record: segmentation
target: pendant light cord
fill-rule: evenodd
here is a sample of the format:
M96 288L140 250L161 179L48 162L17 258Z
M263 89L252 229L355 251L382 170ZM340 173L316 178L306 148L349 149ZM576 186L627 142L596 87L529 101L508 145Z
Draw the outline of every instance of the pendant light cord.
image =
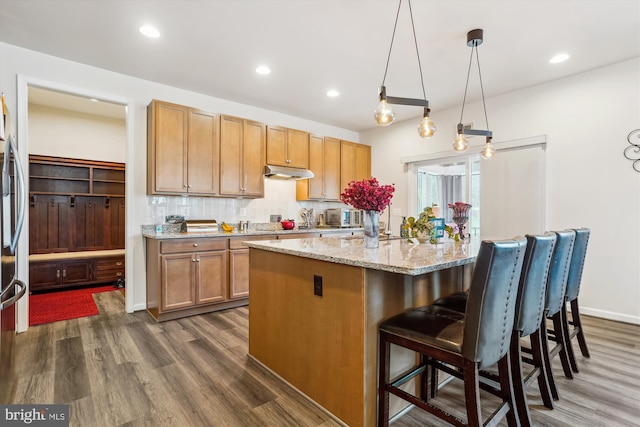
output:
M479 62L479 57L476 43L473 43L472 49L469 62L466 82L464 94L461 114L459 123L462 123L464 110L465 106L471 67L474 51L475 51L477 62L480 84L484 113L485 117L486 129L490 129L488 123L483 85L481 70Z
M488 120L487 116L485 98L483 87L483 82L481 72L481 68L479 62L479 56L478 51L476 46L476 57L477 61L480 84L482 98L485 117L486 129L489 130L490 128L488 124Z
M426 101L426 95L422 70L421 63L419 55L417 40L414 23L412 12L411 4L411 0L408 1L411 21L414 40L414 41L418 63L423 94L424 101L425 99Z
M410 17L411 21L413 35L419 69L421 85L422 87L423 97L426 101L426 94L421 64L419 54L416 34L415 29L414 22L411 5L411 0L408 0ZM393 32L387 59L385 70L382 83L383 87L386 80L386 78L390 61L390 57L395 37L399 15L402 3L402 0L399 0L397 12L395 20Z
M389 50L383 79L382 84L383 87L386 79L386 78L390 60L390 57L394 41L400 10L402 2L402 0L399 0L399 3L394 26Z

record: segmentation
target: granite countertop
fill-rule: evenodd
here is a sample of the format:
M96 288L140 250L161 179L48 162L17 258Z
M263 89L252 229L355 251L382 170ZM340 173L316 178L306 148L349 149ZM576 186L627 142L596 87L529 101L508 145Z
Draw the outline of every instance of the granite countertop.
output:
M232 232L224 232L220 229L218 232L190 233L175 231L169 231L161 233L157 233L151 229L147 230L143 230L142 235L147 238L158 239L174 239L197 238L220 238L248 236L275 235L282 235L308 233L331 233L345 231L361 231L363 228L322 228L300 229L296 228L291 230L275 229L261 230L255 229L251 229L246 232L239 232L235 230Z
M405 239L389 240L381 240L379 248L375 249L365 249L363 239L315 238L304 238L263 241L249 241L245 243L247 247L325 261L414 276L461 265L469 264L474 262L480 245L480 239L462 242L456 242L446 239L437 245L426 243L415 245Z

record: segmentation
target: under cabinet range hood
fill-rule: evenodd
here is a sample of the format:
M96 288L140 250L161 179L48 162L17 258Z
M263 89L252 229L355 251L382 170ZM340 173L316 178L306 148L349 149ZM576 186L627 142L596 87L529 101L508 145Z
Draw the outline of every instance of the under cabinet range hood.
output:
M307 169L283 166L271 165L265 165L265 177L273 179L292 180L296 180L313 178L314 176L313 172Z

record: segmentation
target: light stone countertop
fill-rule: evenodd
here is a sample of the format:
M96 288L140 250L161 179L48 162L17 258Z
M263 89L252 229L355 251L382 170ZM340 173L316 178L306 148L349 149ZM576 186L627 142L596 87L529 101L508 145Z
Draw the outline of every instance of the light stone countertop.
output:
M232 232L225 232L221 230L217 232L192 233L180 232L169 232L157 233L154 231L149 231L143 230L143 237L154 239L176 239L199 238L223 238L249 236L274 235L284 235L308 233L319 233L326 234L343 232L362 231L362 228L313 228L309 229L299 229L287 230L279 229L261 230L251 229L246 232L238 232L235 230Z
M449 239L444 239L442 243L435 245L430 243L412 244L405 239L389 240L382 239L378 249L365 249L363 239L330 238L308 238L245 242L247 247L325 261L414 276L448 268L473 263L475 259L480 246L480 239L474 239L463 242L455 242Z

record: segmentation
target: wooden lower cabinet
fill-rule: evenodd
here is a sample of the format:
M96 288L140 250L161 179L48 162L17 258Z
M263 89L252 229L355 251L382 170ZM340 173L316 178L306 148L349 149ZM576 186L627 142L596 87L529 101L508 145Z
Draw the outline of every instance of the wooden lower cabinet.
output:
M229 295L230 299L247 298L249 294L249 280L248 276L249 266L249 248L241 249L229 250Z
M114 282L119 279L124 279L125 268L124 263L124 255L105 258L90 258L92 257L30 261L29 266L29 275L30 291L37 291L50 290L76 286Z
M162 239L162 240L147 238L147 311L158 321L168 320L248 304L247 296L232 296L229 290L229 252L227 246L229 239L225 238Z
M92 274L93 260L74 260L72 261L55 261L30 263L30 290L33 291L45 290L68 287L86 283L92 281Z

